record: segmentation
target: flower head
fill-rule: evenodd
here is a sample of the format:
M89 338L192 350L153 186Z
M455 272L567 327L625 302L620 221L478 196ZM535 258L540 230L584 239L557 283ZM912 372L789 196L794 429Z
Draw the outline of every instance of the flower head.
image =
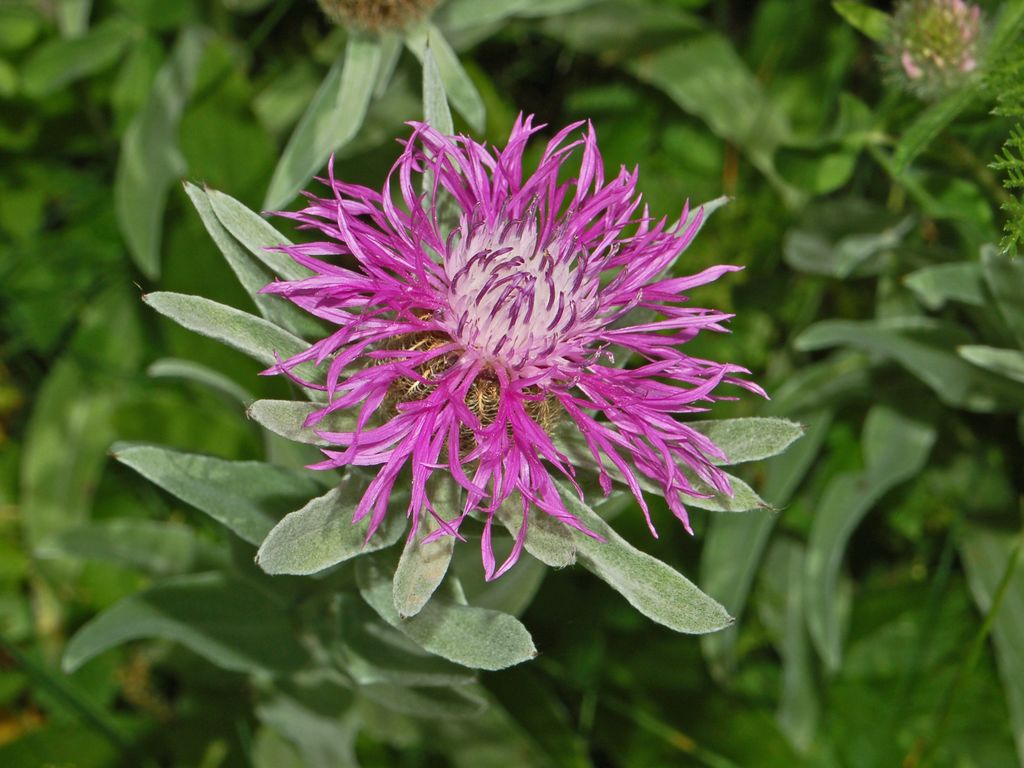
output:
M321 7L331 21L345 27L372 32L379 32L391 29L400 29L423 16L437 4L437 0L318 0Z
M936 98L962 85L978 67L981 51L982 25L980 7L962 0L902 0L895 9L886 50L885 62L892 78L908 90L926 99Z
M683 497L709 495L700 486L731 494L728 479L711 461L724 458L713 442L675 417L706 410L723 382L761 393L757 386L736 377L744 368L687 356L679 347L702 331L721 331L730 314L688 306L686 292L739 267L717 265L692 276L672 277L667 273L699 229L703 212L685 210L675 226L649 215L636 190L638 172L624 169L607 182L593 129L573 123L548 142L535 172L524 175L523 154L529 139L544 127L519 118L504 149L489 149L465 136L450 137L417 123L381 192L335 180L331 165L327 199L308 195L308 208L288 216L323 235L320 241L282 249L314 274L307 279L270 284L267 288L337 326L337 331L269 371L289 373L306 361L325 366L328 403L308 419L313 426L338 409L358 409L353 431L320 433L332 446L317 469L357 465L379 468L356 510L356 520L369 515L371 534L383 520L393 488L407 466L412 491L408 509L415 530L423 514L433 515L439 527L432 536L456 535L467 514L484 517L483 556L486 577L498 576L514 563L520 553L531 507L590 534L566 508L552 479L560 476L575 484L575 469L552 436L556 428L578 430L593 457L605 495L610 492L612 474L627 483L651 524L639 477L659 486L673 512L689 528ZM524 518L511 556L498 568L490 545L493 516L510 498ZM462 513L444 520L430 502L427 480L440 472L465 489ZM577 151L582 156L575 178L561 180L563 168ZM445 206L457 211L450 228L443 225ZM620 366L633 354L639 362L630 368Z

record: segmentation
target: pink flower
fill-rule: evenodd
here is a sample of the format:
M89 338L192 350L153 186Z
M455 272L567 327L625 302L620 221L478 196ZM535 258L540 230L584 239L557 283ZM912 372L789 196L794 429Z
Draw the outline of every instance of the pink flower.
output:
M379 468L355 512L356 521L369 515L371 536L387 514L389 497L407 467L412 490L408 508L414 534L424 513L433 515L439 527L432 536L454 535L471 512L484 519L483 560L487 579L502 575L520 556L531 506L593 536L565 506L552 479L560 475L575 485L575 469L551 438L555 427L577 429L594 457L604 494L610 493L612 473L629 485L654 532L638 475L659 484L673 513L690 529L683 498L703 495L694 480L731 495L728 479L711 461L724 458L713 443L676 417L707 410L721 384L735 384L762 395L760 387L736 377L748 372L739 366L690 357L679 348L702 331L722 332L730 314L688 306L687 292L739 267L718 265L691 276L675 277L668 273L700 227L702 212L684 213L676 226L651 217L636 190L638 172L623 169L607 183L593 128L577 123L560 130L548 143L535 173L524 175L523 155L529 139L543 127L520 117L504 150L490 149L464 136L449 137L418 123L380 192L336 180L330 166L327 199L308 194L308 208L288 215L323 237L316 242L282 248L314 274L303 280L273 283L265 288L338 327L332 334L267 372L288 373L307 360L326 368L327 404L308 419L313 426L338 409L358 409L358 424L352 432L321 432L330 445L318 470L353 465ZM497 508L516 496L523 522L510 557L498 568L491 546L491 528ZM465 491L462 513L445 520L432 506L426 481L442 472ZM559 178L572 154L582 153L576 178ZM639 364L629 369L615 365L635 353Z

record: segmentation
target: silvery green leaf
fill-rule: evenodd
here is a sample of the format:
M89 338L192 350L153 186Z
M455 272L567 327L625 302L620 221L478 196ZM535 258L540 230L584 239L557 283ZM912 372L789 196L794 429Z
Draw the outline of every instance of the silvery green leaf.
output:
M866 467L863 472L848 472L837 475L829 482L820 500L814 517L807 547L805 579L806 612L809 631L816 647L829 669L838 670L842 652L841 623L837 600L841 564L850 536L867 513L886 492L918 473L926 462L936 437L935 426L914 420L885 406L876 406L868 413L862 438Z
M309 276L313 273L294 261L291 257L274 249L281 246L291 245L291 241L279 232L263 217L249 209L236 199L218 190L205 189L207 196L214 213L221 224L250 254L259 260L273 273L284 280L299 280Z
M376 84L382 57L381 44L374 38L352 35L346 45L345 53L331 68L291 137L274 172L263 207L273 210L285 207L310 178L324 167L330 155L355 137L361 127Z
M803 435L804 429L803 425L787 419L771 417L751 417L730 419L686 422L687 425L705 435L727 455L728 461L715 463L731 465L764 459L781 453Z
M697 478L694 474L684 467L683 469L695 490L701 493L707 493L707 497L684 496L684 503L697 508L719 512L744 512L759 509L773 509L747 483L738 478L727 473L723 473L730 482L733 492L731 497L721 493ZM558 431L552 438L557 449L566 455L574 466L593 472L598 472L598 465L579 431L571 428ZM635 472L638 484L644 492L658 496L664 495L664 490L653 481L640 473ZM619 469L609 462L605 462L605 468L611 478L619 483L625 483L625 479Z
M683 500L686 505L714 512L723 512L738 513L756 510L774 510L772 506L761 498L746 482L730 474L724 473L730 484L733 492L731 496L722 493L687 472L688 477L697 491L709 494L709 497L683 496ZM640 486L650 493L655 494L659 492L658 486L650 482L642 482Z
M444 536L426 544L423 540L440 527L432 515L424 513L421 518L418 530L415 535L408 538L398 563L393 582L393 597L395 607L402 619L418 614L442 581L448 569L452 556L455 540L454 536ZM446 476L434 475L428 483L428 491L436 512L444 520L452 519L460 513L459 486L454 480Z
M354 696L348 687L333 679L301 680L298 684L273 686L256 708L256 717L294 745L301 755L300 768L359 768L355 744L361 725L357 714L352 707ZM276 763L266 768L286 768Z
M195 85L208 33L196 27L187 27L180 34L172 52L157 74L145 104L125 130L114 183L115 207L119 225L134 261L147 277L154 278L159 274L164 211L170 185L185 172L185 162L177 144L177 130L186 103Z
M442 33L436 26L428 23L408 29L406 33L406 44L412 53L423 63L428 48L432 52L441 79L450 102L466 120L474 131L482 132L484 128L485 110L483 102L475 86Z
M248 408L247 415L266 429L290 440L318 446L328 446L328 442L316 434L316 430L335 432L344 432L353 431L357 425L358 412L350 409L337 411L327 416L315 427L304 427L305 418L323 406L299 401L269 400L258 400Z
M524 546L527 552L546 565L555 568L563 568L576 562L576 544L568 528L544 513L538 512L531 504L527 524L527 530ZM517 538L523 521L519 497L510 497L499 509L496 514L499 521L507 528L513 539Z
M361 601L355 598L352 604L345 603L338 622L343 666L359 685L385 682L417 687L466 685L476 680L476 673L426 652L399 631L385 624Z
M606 540L598 541L581 533L575 533L579 562L625 597L629 603L650 619L676 631L691 634L701 634L718 630L730 625L733 621L722 606L665 563L635 548L619 536L599 515L578 499L574 490L560 482L556 481L567 510L576 516L592 531Z
M701 556L700 585L734 616L741 617L765 547L776 522L775 514L718 515L711 518L704 539ZM766 461L759 470L765 474L764 495L780 508L787 504L821 451L821 446L828 434L832 419L830 410L807 413L808 429L806 435L788 451ZM734 625L721 632L701 638L702 649L714 675L719 678L729 677L735 668L735 646L738 634Z
M117 442L111 449L112 456L175 496L209 515L252 544L259 544L284 512L294 504L322 491L322 487L305 473L259 462L245 461L228 461L208 456L180 452L160 446Z
M240 580L215 573L174 577L123 599L88 622L72 637L65 650L62 662L63 670L71 673L101 653L129 641L145 638L160 638L180 643L222 668L242 672L294 671L305 663L306 655L296 638L289 619L283 608L269 601L265 593Z
M221 304L202 297L169 292L153 292L143 296L143 300L157 311L186 328L224 343L265 365L272 366L280 359L286 359L303 351L309 346L306 342L268 321L229 306ZM304 364L297 369L298 376L316 375L309 364Z
M475 669L498 670L535 658L537 651L526 628L514 617L495 611L456 604L436 595L415 617L403 620L395 609L393 597L393 576L385 558L363 557L357 562L357 577L361 595L380 617L426 650L448 660Z
M973 526L968 526L960 546L960 550L969 586L980 611L986 615L993 615L992 632L998 668L1005 692L1019 760L1024 764L1024 646L1021 641L1024 636L1024 567L1020 565L1021 541L1019 536ZM1000 596L1000 585L1007 580Z
M320 572L354 557L388 547L396 542L405 528L405 519L398 515L389 514L374 535L368 541L369 516L355 524L352 520L355 509L366 488L366 481L360 474L350 473L333 489L326 494L312 499L301 508L285 516L265 537L256 556L256 563L268 574L308 575Z
M1003 349L980 345L965 345L958 348L959 355L970 363L1024 384L1024 352L1012 349Z
M814 324L801 333L794 342L797 349L806 351L838 346L850 347L883 356L902 366L932 389L942 402L977 412L990 412L1024 407L1024 391L1018 383L991 376L966 362L953 351L940 345L940 335L947 340L954 329L948 324L936 321L917 321L918 328L903 328L890 323L871 321L824 320Z
M22 90L32 99L54 94L72 83L100 72L110 67L120 59L137 33L135 26L122 17L112 15L80 37L75 36L70 39L52 38L34 50L21 67Z
M225 375L206 366L193 361L173 358L161 358L151 364L147 369L146 374L155 378L178 378L198 383L217 391L244 406L253 402L253 396L234 381Z
M486 699L472 686L462 686L457 688L443 687L424 687L406 686L388 683L376 683L359 687L360 692L376 703L390 710L412 716L431 718L471 717L480 714L486 707Z
M389 31L381 34L380 38L381 52L381 62L378 73L377 82L373 94L373 99L376 100L386 96L394 78L396 69L403 50L403 42L401 36L395 32Z
M933 310L939 309L951 300L975 306L983 306L987 300L984 290L980 265L974 262L962 262L958 263L931 265L917 270L907 275L902 281L910 289L926 308Z
M42 559L67 557L87 560L107 562L138 569L157 576L186 572L193 567L199 548L193 529L186 525L139 519L122 518L94 522L64 530L35 548L34 555Z
M444 85L433 53L428 43L424 50L422 58L423 82L423 101L425 121L441 133L447 135L454 135L454 128Z
M227 229L218 216L212 204L215 195L225 196L185 182L183 187L195 207L205 227L247 293L252 297L259 312L264 318L298 335L319 333L319 326L312 318L282 297L259 293L271 280L270 275L254 261L252 256ZM289 258L281 254L272 254L289 262ZM244 208L231 198L226 198L238 206ZM257 255L264 256L262 251Z
M982 250L982 265L985 281L1007 326L1013 334L1018 344L1024 349L1024 260L1017 258L1011 258L994 250Z

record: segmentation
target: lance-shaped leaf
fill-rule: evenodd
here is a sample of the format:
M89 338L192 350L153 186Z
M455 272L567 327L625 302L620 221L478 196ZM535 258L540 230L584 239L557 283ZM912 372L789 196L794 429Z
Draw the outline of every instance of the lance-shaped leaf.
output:
M267 271L254 261L252 256L227 229L215 212L211 198L212 193L185 181L184 188L200 216L201 220L230 267L246 291L253 299L260 314L268 320L298 335L316 333L319 329L311 317L280 297L263 294L259 291L272 281ZM273 254L282 259L291 262L284 254Z
M751 417L745 418L687 422L687 425L707 436L726 454L728 461L715 463L731 465L764 459L781 453L804 434L804 426L788 419L769 417Z
M295 262L290 256L275 249L281 246L291 245L291 241L279 232L260 215L250 210L233 197L217 190L207 189L206 193L210 204L221 225L256 258L275 274L285 280L300 280L312 274L309 270Z
M373 701L393 711L408 715L423 717L429 713L431 717L447 718L460 717L471 717L480 714L486 707L486 700L477 686L463 686L458 688L438 687L418 687L397 685L388 683L376 683L360 687L360 691Z
M708 495L704 497L684 496L684 502L689 506L716 512L744 512L762 509L772 509L771 505L764 501L746 482L728 473L724 473L730 484L733 492L732 496L721 493L695 476L687 467L681 468L696 491ZM597 473L598 465L580 433L572 429L563 429L552 436L556 447L568 456L574 466ZM661 497L664 493L664 489L637 471L636 476L640 488L646 493ZM620 470L610 462L606 462L605 468L611 478L619 482L625 483L625 479Z
M441 133L447 135L455 134L451 113L448 104L445 88L434 54L428 45L424 51L422 59L423 79L423 100L425 121Z
M409 537L398 563L393 582L393 593L395 608L403 619L418 614L442 581L451 561L455 540L454 536L443 536L431 542L424 542L425 538L438 529L439 525L431 514L423 514L418 530L414 536ZM435 475L428 484L431 501L437 514L444 520L452 519L459 514L459 485L449 478Z
M363 476L354 472L348 474L337 487L325 494L311 500L301 508L285 516L267 535L256 556L256 561L265 572L272 574L310 575L324 570L354 557L390 546L397 541L405 527L404 518L390 514L368 541L369 516L357 523L353 523L353 515L367 485Z
M159 274L163 217L170 185L185 171L185 162L178 147L176 132L186 103L195 85L208 32L192 27L182 31L170 56L157 74L145 105L127 128L123 137L114 186L115 207L119 224L133 258L143 273L153 279Z
M352 34L346 45L345 53L331 68L291 137L274 172L265 201L264 207L271 210L283 208L317 171L325 166L331 154L354 138L362 125L376 82L382 59L380 43L375 39Z
M186 328L219 341L242 352L261 363L269 366L303 351L308 347L307 343L271 322L234 308L197 296L168 292L155 292L144 295L143 300L156 310ZM317 378L317 372L311 364L304 364L294 369L297 375L310 379Z
M667 564L635 548L623 539L594 511L578 499L574 490L556 481L567 510L576 516L593 532L604 538L603 543L580 533L575 535L579 562L621 594L638 610L652 620L679 632L699 635L727 627L733 620L722 606Z
M531 505L528 515L526 536L524 540L524 546L528 553L550 567L561 568L571 565L576 562L576 546L574 538L567 526L538 511ZM518 537L523 521L520 501L517 495L506 500L496 513L498 519L508 530L514 539Z
M67 557L108 562L141 570L157 576L163 576L186 572L192 568L201 546L192 528L186 525L147 520L123 518L96 522L64 530L38 546L33 554L42 559Z
M536 656L537 652L527 629L514 617L500 612L458 604L435 596L416 616L403 620L394 606L393 589L393 575L386 559L377 557L364 557L357 562L357 576L361 595L380 617L426 650L450 661L475 669L498 670L526 661Z
M287 439L312 445L325 446L330 444L316 433L317 431L340 432L353 431L357 425L358 413L352 410L338 411L327 416L313 428L304 426L306 418L322 406L316 404L299 401L271 400L258 400L248 408L247 415L262 426L272 432Z
M1021 383L1024 383L1024 352L1011 349L1003 349L980 345L965 345L958 348L958 353L966 360L978 366Z
M838 670L841 658L841 625L837 592L842 559L850 536L867 513L890 489L918 473L927 460L936 436L933 425L914 420L887 407L877 406L870 411L866 419L863 437L866 469L862 472L849 472L835 476L826 488L818 505L807 546L805 578L806 616L810 633L821 656L830 669Z
M146 374L155 378L179 378L206 386L245 406L253 401L252 395L230 378L213 369L193 361L173 358L162 358L153 362L147 369Z
M84 625L69 642L63 658L63 669L71 673L102 652L129 641L144 638L159 638L178 642L217 665L229 670L244 672L272 672L293 671L304 664L307 656L293 633L289 618L283 609L246 582L219 574L195 574L167 580L151 588L126 597Z
M482 98L441 31L431 24L427 23L410 29L406 34L406 43L411 52L426 66L426 51L430 50L445 91L451 103L466 120L474 131L482 132L484 128L485 110Z
M322 487L305 473L259 462L224 460L208 456L180 452L160 446L117 442L111 449L113 457L177 497L209 515L252 544L259 544L284 513L311 496L322 491Z
M973 261L926 266L909 274L903 279L904 284L911 289L924 306L931 310L938 310L948 302L955 301L975 306L984 306L987 298L984 291L981 266Z

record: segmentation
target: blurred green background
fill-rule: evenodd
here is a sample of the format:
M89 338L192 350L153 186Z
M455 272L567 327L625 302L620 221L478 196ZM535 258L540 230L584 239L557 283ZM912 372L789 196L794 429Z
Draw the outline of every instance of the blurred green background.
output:
M785 455L747 467L742 475L780 512L696 513L692 538L655 502L661 539L652 539L635 508L614 519L622 536L688 575L740 619L735 628L703 638L675 634L638 616L618 595L575 566L539 577L517 606L542 655L531 663L479 677L489 706L482 715L427 704L392 712L385 703L273 698L266 673L225 669L176 630L106 652L65 676L60 661L69 638L92 617L165 577L250 566L252 552L208 518L107 456L113 441L140 440L228 459L302 463L245 417L245 401L290 395L286 382L256 375L261 365L155 315L140 299L151 289L192 293L251 311L254 305L208 236L179 181L206 184L262 211L269 189L303 186L303 171L275 171L317 92L365 37L332 25L311 0L1 0L0 34L0 766L714 766L1024 766L1024 569L1019 567L1024 477L1024 267L1016 260L1020 175L1024 1L984 2L988 52L977 78L930 105L882 77L877 54L888 5L816 0L446 0L429 17L438 63L450 44L456 69L441 67L457 129L501 145L520 110L557 129L573 119L593 120L608 171L640 165L640 188L654 213L674 218L684 205L730 195L677 266L685 274L722 261L746 268L693 295L695 304L736 312L731 335L697 339L692 354L744 364L773 397L719 404L714 416L777 415L807 424L807 435ZM406 120L423 118L420 62L397 41L381 38L379 73L363 121L345 104L335 173L347 180L378 187L395 158ZM320 168L315 144L300 135L287 156ZM455 557L458 573L480 580L473 545ZM249 614L237 633L261 636L267 618Z

